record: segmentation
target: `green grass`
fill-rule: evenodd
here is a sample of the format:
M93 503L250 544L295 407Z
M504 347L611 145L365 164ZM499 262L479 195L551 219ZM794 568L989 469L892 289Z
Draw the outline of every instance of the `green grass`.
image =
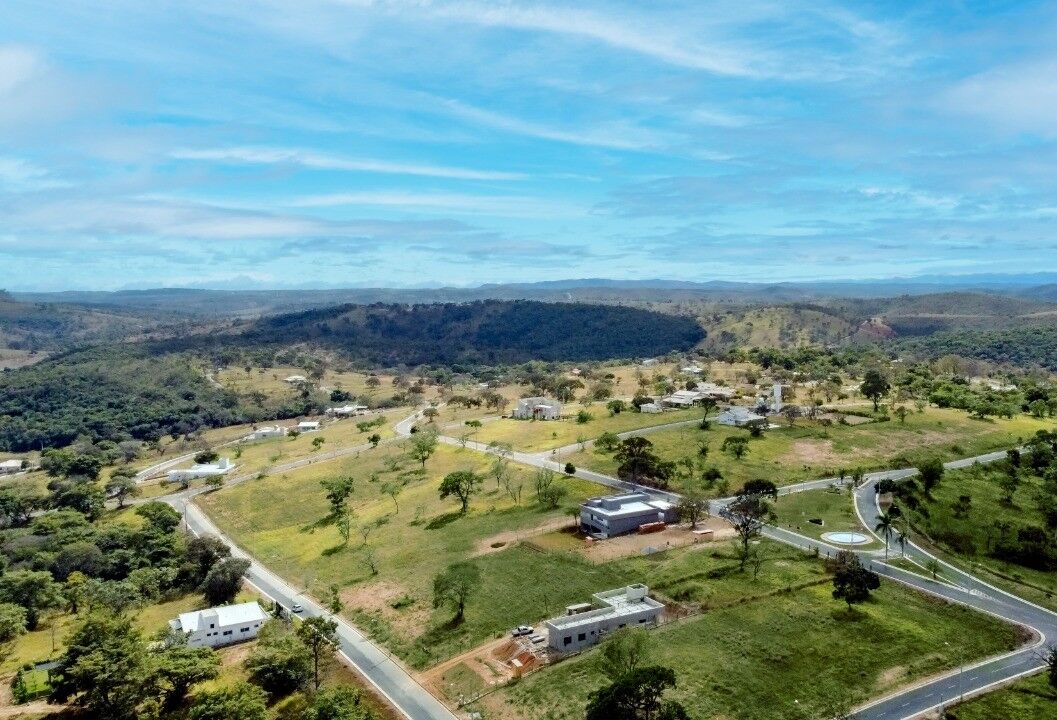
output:
M754 720L827 717L844 702L853 703L882 694L908 682L954 666L968 657L980 657L1007 651L1019 643L1017 630L988 616L946 604L889 582L850 615L830 597L829 585L813 586L760 602L739 604L656 630L650 662L676 669L679 687L669 695L685 704L691 717ZM571 720L582 717L588 693L605 683L593 650L532 675L515 686L502 690L494 702L514 705L521 716L533 720Z
M948 711L948 718L960 720L1040 720L1044 718L1057 717L1057 690L1049 685L1045 673L1020 680L1012 685L970 701Z
M739 460L721 451L722 441L729 436L747 436L747 431L713 424L711 430L703 431L694 426L659 431L648 436L659 456L669 460L698 456L698 448L703 443L708 445L709 453L703 464L719 469L734 491L750 478L768 478L780 485L838 475L841 469L851 472L858 468L869 470L911 466L928 456L948 460L980 454L1012 446L1041 429L1049 429L1053 424L1022 415L1010 420L974 420L964 411L928 407L923 414L911 413L903 424L896 419L854 426L837 424L825 426L806 419L799 419L794 427L785 426L767 431L763 437L751 440L747 454ZM610 474L616 473L617 463L611 455L590 449L566 457L577 466Z
M678 410L656 414L625 412L610 416L603 402L584 408L594 416L591 421L582 424L577 422L574 415L581 409L579 405L565 405L564 412L574 417L552 421L542 421L503 419L485 423L471 439L484 443L495 442L505 442L522 451L539 451L577 443L580 437L591 440L606 432L621 433L642 428L689 420L698 419L702 416L701 410Z
M803 492L780 496L774 504L778 525L815 539L820 539L823 533L842 531L862 532L869 537L873 537L865 532L854 509L852 497L847 489L843 489L839 491L826 489ZM882 546L880 542L872 539L871 543L857 546L859 548L870 548ZM820 519L825 524L819 525L809 521L813 519Z
M1024 471L1012 505L1004 505L997 481L1005 472L1003 465L979 466L948 472L926 501L928 517L919 512L909 512L915 530L925 533L938 547L947 559L969 570L968 563L973 563L973 572L979 574L988 582L1057 611L1057 578L1054 573L1031 569L991 557L988 553L996 540L1002 524L1008 524L1008 536L1015 536L1018 529L1029 526L1042 526L1041 516L1036 512L1032 497L1042 484L1041 478ZM961 495L970 495L972 509L963 517L954 516L953 505Z
M488 688L486 684L477 673L463 663L459 663L442 675L441 682L441 688L445 695L453 702L457 703L464 702L477 696Z

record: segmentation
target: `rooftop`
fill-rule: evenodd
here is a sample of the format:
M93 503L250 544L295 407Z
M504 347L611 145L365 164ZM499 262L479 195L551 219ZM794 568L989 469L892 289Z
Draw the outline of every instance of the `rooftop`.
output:
M219 628L244 623L266 621L269 617L255 600L245 603L217 607L180 614L177 621L180 630L184 632L196 632L203 622L214 622Z
M645 609L662 610L664 605L648 597L648 587L640 584L634 584L626 587L598 593L593 596L596 602L604 606L587 612L554 618L547 621L549 625L558 630L577 626L586 622L603 618L630 615Z

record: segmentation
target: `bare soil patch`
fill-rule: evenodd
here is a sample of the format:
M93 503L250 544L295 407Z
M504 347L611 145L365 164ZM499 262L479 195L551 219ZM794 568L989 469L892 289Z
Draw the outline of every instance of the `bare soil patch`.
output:
M630 534L584 544L581 554L588 559L599 564L617 559L646 553L649 547L661 552L671 548L700 544L704 545L733 538L735 534L733 528L725 521L719 518L711 518L698 524L698 530L712 530L714 534L710 537L693 533L687 525L670 526L661 532L645 534Z
M804 439L795 441L790 450L781 458L781 462L813 465L820 464L833 464L839 462L839 455L833 450L833 442L829 440Z

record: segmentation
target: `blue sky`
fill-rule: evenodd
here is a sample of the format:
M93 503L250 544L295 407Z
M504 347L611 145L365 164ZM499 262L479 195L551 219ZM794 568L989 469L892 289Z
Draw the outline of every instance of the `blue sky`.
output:
M833 279L1057 270L1057 6L1051 3L675 2L583 3L347 0L30 2L5 0L0 9L0 285L12 289L114 288L170 286L273 287L458 285L584 277L760 280Z

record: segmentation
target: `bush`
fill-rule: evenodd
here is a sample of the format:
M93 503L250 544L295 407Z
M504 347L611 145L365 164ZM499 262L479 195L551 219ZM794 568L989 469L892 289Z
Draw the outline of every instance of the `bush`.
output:
M567 462L564 468L565 473L569 475L574 475L576 471L576 468L573 463Z

